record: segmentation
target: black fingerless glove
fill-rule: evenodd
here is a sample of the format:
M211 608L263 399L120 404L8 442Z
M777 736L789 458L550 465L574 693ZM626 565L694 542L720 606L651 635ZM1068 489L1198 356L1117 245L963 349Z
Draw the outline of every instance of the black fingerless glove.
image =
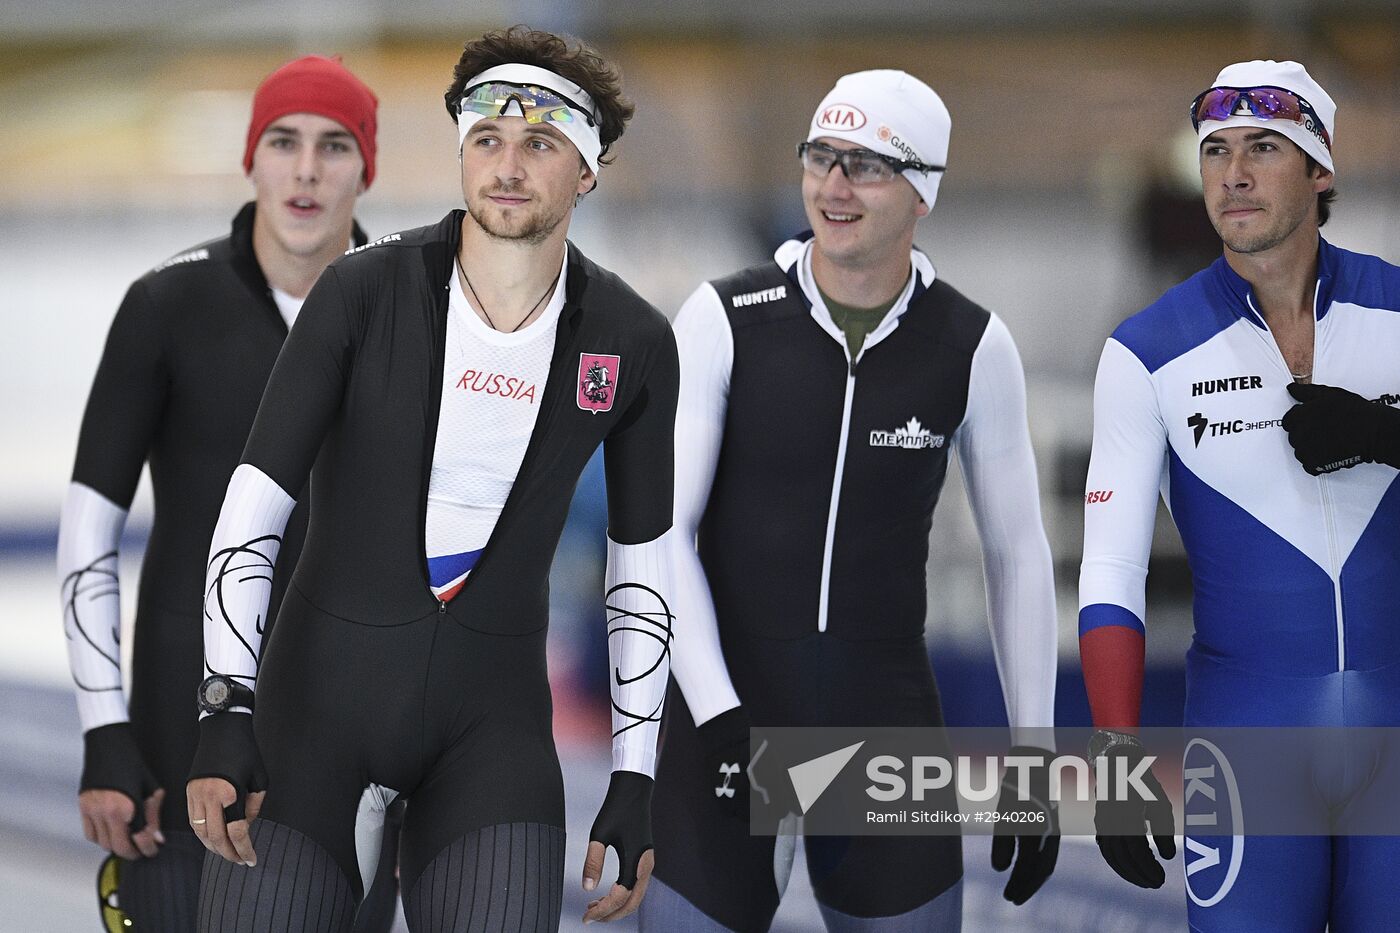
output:
M245 818L246 794L267 789L267 776L255 741L251 713L223 712L209 715L199 721L199 741L191 767L190 780L212 777L224 779L234 786L237 796L233 804L224 808L225 822L235 822Z
M141 831L146 825L144 802L159 788L158 781L146 765L137 745L129 722L117 722L91 729L84 734L84 761L80 784L80 791L99 789L115 790L129 797L134 805L134 813L129 827L132 834Z
M1060 844L1058 809L1049 796L1049 764L1055 756L1055 752L1031 746L1016 746L1009 749L1008 756L1031 756L1040 758L1043 764L1029 768L1027 796L1022 798L1019 785L1019 770L1007 769L998 802L998 820L994 832L991 860L994 870L1003 871L1015 864L1003 893L1005 898L1018 906L1030 899L1055 870Z
M1309 474L1318 475L1332 472L1364 462L1377 462L1400 468L1400 410L1369 400L1347 390L1329 385L1292 383L1287 390L1300 404L1294 406L1283 416L1282 423L1296 457Z
M611 776L607 794L591 829L589 839L616 849L619 862L619 884L628 889L634 888L637 882L639 860L644 852L653 848L651 821L651 801L654 782L652 778L636 772L614 771Z
M750 815L750 790L747 769L750 761L749 746L750 721L743 706L738 706L708 720L697 729L702 752L703 772L698 776L704 786L703 799L716 802L716 809L728 816L748 822Z

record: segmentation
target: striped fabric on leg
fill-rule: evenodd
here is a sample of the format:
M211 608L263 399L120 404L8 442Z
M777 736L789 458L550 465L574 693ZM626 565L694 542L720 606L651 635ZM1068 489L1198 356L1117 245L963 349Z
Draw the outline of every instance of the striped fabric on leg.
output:
M133 923L133 929L155 933L185 933L194 928L204 850L202 843L192 833L171 831L156 857L128 862L123 865L116 903Z
M562 899L565 830L539 823L521 822L489 826L469 833L438 853L403 899L406 917L412 933L551 933L558 930Z
M254 869L234 864L212 853L206 854L200 892L198 931L205 933L346 933L351 929L355 908L355 895L350 882L327 851L315 841L290 827L260 819L252 823L251 835L259 859Z

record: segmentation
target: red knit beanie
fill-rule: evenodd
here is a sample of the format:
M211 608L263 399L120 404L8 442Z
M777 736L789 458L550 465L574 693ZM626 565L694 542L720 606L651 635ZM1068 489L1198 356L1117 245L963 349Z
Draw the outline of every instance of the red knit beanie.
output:
M245 172L251 171L255 146L270 123L288 114L304 112L320 115L339 122L357 140L364 163L364 181L367 188L372 183L375 173L377 98L370 89L335 58L308 55L283 65L264 79L254 95L252 114L243 161Z

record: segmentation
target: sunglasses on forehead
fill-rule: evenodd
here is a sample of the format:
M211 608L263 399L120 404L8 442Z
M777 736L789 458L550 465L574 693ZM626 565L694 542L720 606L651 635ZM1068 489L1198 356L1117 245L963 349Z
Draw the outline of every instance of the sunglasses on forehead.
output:
M1330 137L1315 109L1303 97L1285 89L1271 86L1247 87L1217 87L1208 89L1195 98L1189 108L1193 129L1198 129L1201 123L1207 121L1224 121L1237 114L1242 105L1256 118L1262 120L1281 120L1299 124L1313 134L1330 152Z
M572 123L579 119L575 112L590 126L596 125L592 113L577 103L553 90L536 85L497 81L480 84L466 89L458 107L459 114L474 113L490 118L501 116L513 102L528 124L553 123Z

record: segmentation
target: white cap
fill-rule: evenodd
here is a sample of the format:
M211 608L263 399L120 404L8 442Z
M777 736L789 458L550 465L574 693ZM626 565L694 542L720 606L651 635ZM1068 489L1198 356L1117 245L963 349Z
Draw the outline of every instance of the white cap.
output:
M951 126L949 111L937 94L919 79L899 70L871 70L846 75L840 78L818 107L811 122L808 142L823 136L843 140L898 159L942 166L946 164ZM943 172L921 172L906 169L903 173L927 206L933 207Z
M1309 75L1303 65L1293 61L1256 60L1229 65L1220 72L1211 87L1242 88L1275 87L1290 91L1305 100L1315 111L1329 138L1335 141L1335 124L1336 104L1323 88ZM1253 115L1243 103L1235 114L1223 121L1203 121L1198 128L1198 143L1215 130L1240 126L1258 126L1277 132L1285 136L1329 171L1334 171L1332 155L1327 145L1307 127L1288 120L1261 120Z

